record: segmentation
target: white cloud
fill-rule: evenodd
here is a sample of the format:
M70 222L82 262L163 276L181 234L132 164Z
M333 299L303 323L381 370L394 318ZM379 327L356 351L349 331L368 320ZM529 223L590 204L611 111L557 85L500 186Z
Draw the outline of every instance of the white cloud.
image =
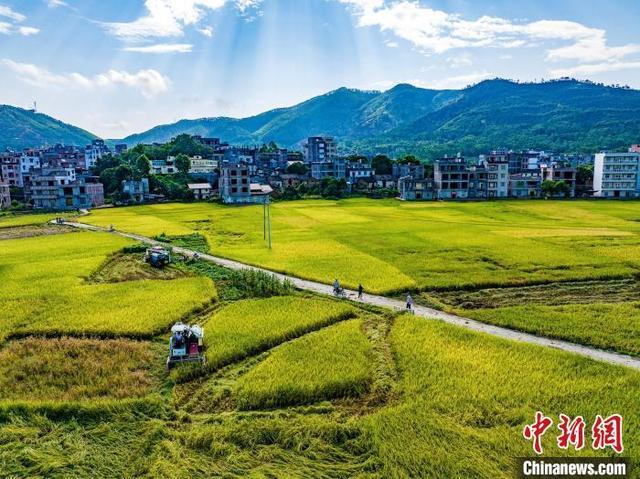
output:
M68 5L65 1L61 0L46 0L49 8L65 7L69 6Z
M468 53L461 53L447 58L447 62L451 67L455 68L459 68L468 67L472 65L473 61L471 57Z
M262 1L263 0L235 0L235 5L238 10L242 13L252 8L255 8L261 5Z
M211 38L213 35L213 28L211 27L205 27L198 29L198 31L205 36L209 38Z
M171 44L166 43L162 44L158 44L145 46L131 46L123 48L124 51L143 53L159 54L170 53L188 53L192 51L193 45L189 44Z
M37 28L25 26L21 26L17 28L17 30L20 34L24 36L28 36L33 35L39 33L40 30Z
M588 27L576 22L560 20L543 20L530 23L485 15L473 20L465 20L460 15L426 7L416 1L402 0L389 3L384 0L337 0L351 6L358 20L359 26L376 26L382 31L389 31L401 38L407 40L426 53L442 53L459 48L515 48L549 42L546 59L550 61L569 60L584 63L602 61L614 58L619 59L628 55L640 52L640 45L634 44L613 47L608 45L605 30ZM568 42L568 45L557 46L557 42Z
M9 7L8 6L0 5L0 16L7 18L16 22L22 22L26 20L26 16L17 12L16 12Z
M26 16L13 10L9 6L0 5L0 18L8 19L10 21L0 21L0 34L9 35L16 33L26 36L37 34L40 30L34 27L22 26L17 24L26 21Z
M124 40L131 41L162 37L178 37L184 35L184 26L197 24L203 18L207 11L219 9L225 5L226 0L145 0L146 15L130 22L124 22L104 23L103 26L112 34Z
M625 70L640 69L640 61L635 61L627 62L614 60L614 61L592 64L585 64L567 68L563 68L552 70L549 72L556 77L561 77L565 76L570 77L584 77L590 75L609 72Z
M389 41L385 43L387 47L392 48L398 48L399 46L399 44L397 42Z
M15 62L9 59L2 59L0 63L18 75L19 79L33 86L40 87L82 88L89 89L113 87L119 85L133 88L139 91L146 97L152 97L165 92L169 89L171 83L169 79L155 70L149 69L131 73L124 71L112 70L90 77L77 73L67 73L61 74L53 73L46 69L33 64Z

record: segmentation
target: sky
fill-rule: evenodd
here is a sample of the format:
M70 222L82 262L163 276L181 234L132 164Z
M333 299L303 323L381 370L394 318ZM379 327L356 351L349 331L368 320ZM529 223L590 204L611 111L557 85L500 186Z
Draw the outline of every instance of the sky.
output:
M273 108L289 106L340 87L385 91L400 82L435 89L461 88L494 76L529 81L568 76L640 89L640 1L634 0L239 0L0 0L0 103L28 108L37 100L37 110L86 129L104 138L118 138L184 118L225 116L244 117Z

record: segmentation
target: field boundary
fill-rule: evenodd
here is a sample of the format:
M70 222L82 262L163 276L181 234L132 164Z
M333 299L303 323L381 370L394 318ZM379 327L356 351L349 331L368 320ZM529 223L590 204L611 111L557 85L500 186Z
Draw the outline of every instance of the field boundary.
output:
M483 333L505 339L552 348L579 355L602 362L634 369L640 370L640 358L569 342L523 332L503 327L496 326L416 304L413 309L413 314L428 319L441 321L476 332ZM331 285L303 279L228 259L202 253L198 253L199 258L233 270L249 270L260 271L271 274L282 280L288 280L298 289L329 296L333 296L333 289ZM350 290L345 290L348 300L360 302L392 310L398 312L404 310L405 305L401 300L365 293L361 300L357 300L357 292ZM108 232L151 245L167 245L149 237L100 227L77 222L64 222L65 225L89 231ZM173 251L191 258L197 252L181 247L173 247Z

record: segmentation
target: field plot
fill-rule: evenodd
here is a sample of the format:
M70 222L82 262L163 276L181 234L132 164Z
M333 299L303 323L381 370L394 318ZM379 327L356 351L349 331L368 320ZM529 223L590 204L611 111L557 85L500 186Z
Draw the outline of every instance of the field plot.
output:
M557 422L560 412L573 417L581 414L590 425L597 414L605 416L616 413L623 415L625 422L625 454L638 467L637 452L640 447L640 403L636 399L640 391L640 373L595 362L557 351L506 341L467 331L437 322L429 322L405 315L396 321L391 338L399 372L399 401L364 419L362 425L370 433L382 465L381 477L453 477L506 478L514 476L514 458L532 455L531 444L522 438L522 427L533 420L535 411L540 410ZM555 431L543 437L543 447L547 457L567 455L557 447ZM596 454L588 446L581 451L569 453L584 456Z
M37 401L72 401L133 398L145 396L158 387L158 369L162 368L162 353L156 345L128 340L101 340L66 338L43 339L39 338L28 338L10 342L0 353L0 400Z
M309 403L336 398L356 398L366 394L370 378L369 364L371 353L371 347L361 329L361 320L349 320L313 333L278 348L271 353L269 357L239 379L236 395L237 404L242 409L264 409Z
M12 214L8 213L4 214L0 213L0 228L4 228L35 225L42 225L56 218L61 214L47 213L21 214ZM67 215L66 218L74 217L76 215Z
M216 297L212 281L203 277L188 277L167 281L138 280L115 283L92 284L88 279L110 255L131 242L112 235L97 233L75 233L71 235L60 235L3 241L0 250L0 275L12 281L0 281L0 317L0 341L9 336L25 336L29 334L43 334L55 336L70 334L113 336L147 337L164 332L173 322L194 309L203 307Z
M284 296L265 299L242 300L227 306L215 314L205 325L205 340L208 345L207 360L213 369L264 351L288 340L322 327L355 316L355 310L347 304L321 299L304 297Z
M444 289L535 284L556 281L595 279L629 276L640 268L640 215L637 202L537 201L515 201L471 203L403 203L392 200L351 199L339 201L305 201L276 203L272 206L273 250L267 249L262 236L262 212L260 207L227 207L211 204L174 204L98 210L81 220L86 222L149 235L198 232L206 237L213 253L328 283L338 276L346 286L355 287L360 281L369 292L385 293L406 289Z

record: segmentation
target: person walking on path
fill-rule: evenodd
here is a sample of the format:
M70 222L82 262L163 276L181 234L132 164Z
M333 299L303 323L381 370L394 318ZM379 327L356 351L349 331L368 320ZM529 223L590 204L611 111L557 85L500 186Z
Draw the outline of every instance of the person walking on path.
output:
M408 293L406 300L406 307L407 311L412 312L413 312L413 299L411 295L409 294Z
M363 299L363 292L364 290L362 284L360 283L358 287L358 299L361 300Z

